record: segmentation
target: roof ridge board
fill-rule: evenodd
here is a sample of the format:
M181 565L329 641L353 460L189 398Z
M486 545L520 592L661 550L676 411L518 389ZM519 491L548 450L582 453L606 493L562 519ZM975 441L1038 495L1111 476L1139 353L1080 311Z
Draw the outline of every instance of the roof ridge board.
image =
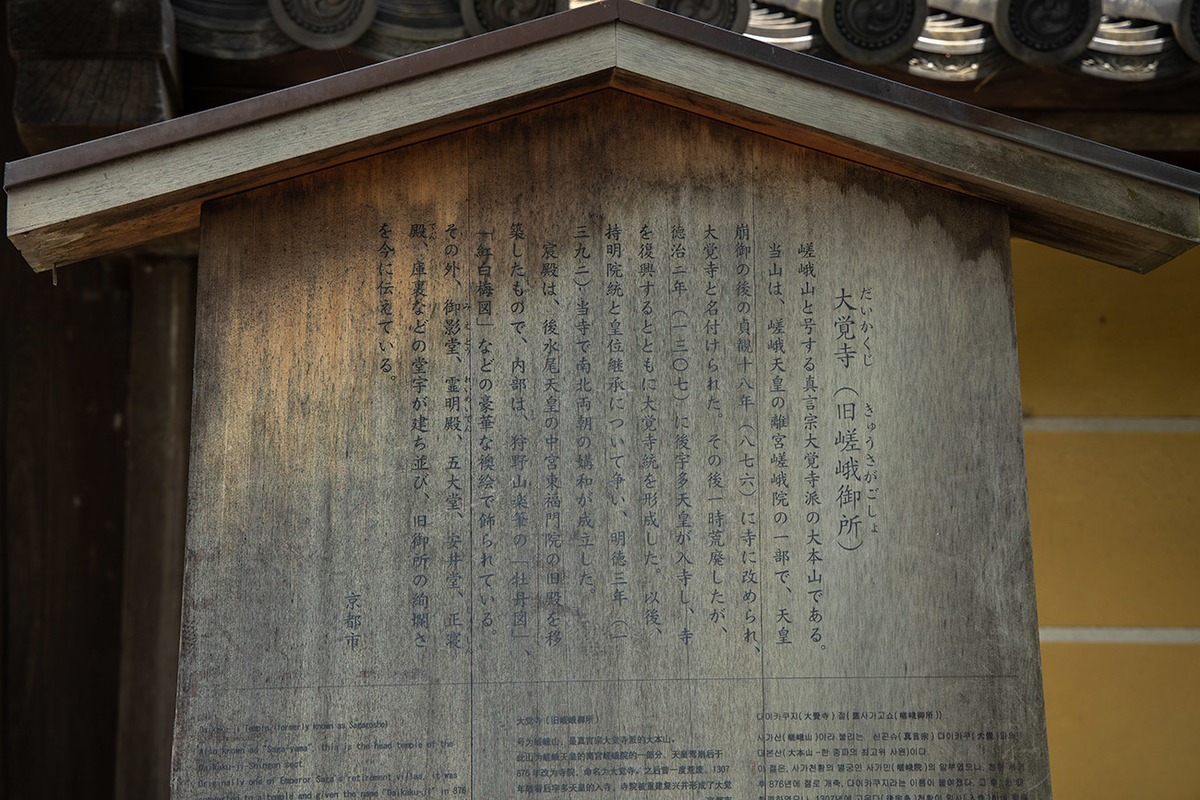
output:
M620 19L636 26L696 44L771 68L872 99L902 107L917 113L938 118L978 132L988 134L1131 176L1192 193L1200 193L1200 173L974 105L849 66L779 47L690 19L678 17L630 0L599 0L604 3L615 2L627 9ZM664 26L664 13L672 24Z
M6 163L3 188L7 189L148 150L177 144L359 94L427 75L453 66L505 54L537 42L568 35L617 21L613 7L633 0L604 0L590 5L373 64L222 105ZM537 37L531 37L526 27L538 26Z
M6 165L4 185L7 189L128 156L138 152L176 144L420 77L446 68L500 55L542 42L618 21L773 69L985 133L1161 185L1200 194L1199 173L1008 116L840 64L784 49L630 0L601 0L575 9L222 106L15 161Z

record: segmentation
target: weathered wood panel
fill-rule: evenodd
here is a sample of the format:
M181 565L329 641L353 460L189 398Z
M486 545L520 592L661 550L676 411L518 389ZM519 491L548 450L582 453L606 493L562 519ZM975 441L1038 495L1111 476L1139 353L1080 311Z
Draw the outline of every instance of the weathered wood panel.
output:
M183 634L174 769L176 797L465 795L732 797L958 786L1035 799L1049 796L1022 454L1007 226L1003 209L626 95L607 91L230 199L208 207L202 240Z
M169 798L171 736L173 728L179 644L194 327L195 259L140 256L131 259L130 351L129 356L128 473L121 614L121 653L116 747L115 796L119 800Z
M197 226L203 202L502 117L601 87L615 87L790 141L1010 207L1013 234L1092 256L1132 270L1148 271L1193 247L1200 238L1200 214L1193 175L885 83L798 54L786 53L624 1L596 4L509 30L487 40L458 43L173 124L9 168L5 184L13 199L8 231L34 268L41 270Z

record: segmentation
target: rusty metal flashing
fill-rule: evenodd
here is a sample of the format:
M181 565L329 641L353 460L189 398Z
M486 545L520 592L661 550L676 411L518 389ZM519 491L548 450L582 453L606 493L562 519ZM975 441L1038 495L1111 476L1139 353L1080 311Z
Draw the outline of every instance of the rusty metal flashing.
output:
M9 163L4 174L6 189L160 148L164 148L405 81L462 64L482 60L603 25L620 22L805 79L961 126L1161 185L1192 192L1200 192L1200 174L1029 123L801 53L793 52L628 0L603 0L583 7L235 103Z

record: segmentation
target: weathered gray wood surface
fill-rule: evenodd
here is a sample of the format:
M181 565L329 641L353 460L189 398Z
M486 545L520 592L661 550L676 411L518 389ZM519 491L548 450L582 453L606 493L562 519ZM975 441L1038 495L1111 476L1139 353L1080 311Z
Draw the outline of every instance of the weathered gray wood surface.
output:
M1050 797L1024 480L1006 216L1001 208L616 92L603 92L228 199L208 207L202 241L183 634L173 778L176 798L429 796L714 797L991 793L1009 799Z
M814 62L632 3L595 4L479 40L454 44L227 108L215 110L69 151L20 162L5 170L10 199L8 233L34 269L44 270L197 227L201 203L508 116L601 88L614 87L831 154L1009 206L1014 234L1130 269L1150 271L1200 242L1200 214L1193 175L1000 118L982 118L978 109L941 104L919 93Z

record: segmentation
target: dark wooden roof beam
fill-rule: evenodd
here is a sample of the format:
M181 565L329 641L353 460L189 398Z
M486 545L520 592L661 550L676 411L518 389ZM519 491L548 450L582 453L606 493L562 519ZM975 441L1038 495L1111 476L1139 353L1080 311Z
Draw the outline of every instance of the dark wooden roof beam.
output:
M20 138L31 153L43 152L168 119L176 114L180 95L174 39L174 18L169 0L95 0L83 3L72 0L8 0L9 45L17 64L14 112Z

